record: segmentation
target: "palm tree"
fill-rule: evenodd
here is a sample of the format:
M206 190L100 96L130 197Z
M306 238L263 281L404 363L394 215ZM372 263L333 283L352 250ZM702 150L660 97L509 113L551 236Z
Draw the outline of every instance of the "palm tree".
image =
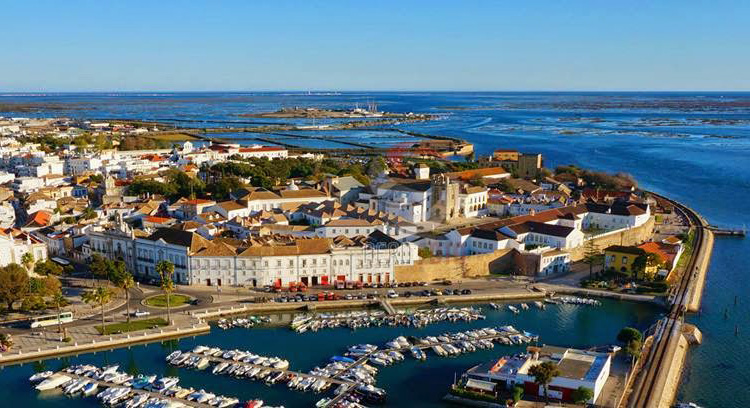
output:
M156 270L159 274L161 278L161 288L164 292L166 297L167 310L168 316L168 325L171 325L170 294L174 291L175 287L173 279L174 270L174 266L171 262L163 260L157 263Z
M27 271L31 271L31 267L33 266L34 262L34 256L31 252L27 252L22 255L21 260L22 264L23 264Z
M111 289L107 287L99 287L89 291L84 292L82 295L82 300L87 303L92 305L94 308L97 304L101 307L102 330L102 334L106 333L105 332L105 316L104 305L110 301L113 295L113 293Z
M62 322L60 317L62 304L66 304L67 300L60 290L52 295L52 300L56 306L58 317L58 332L62 334Z
M116 261L109 277L111 282L117 287L123 290L125 294L126 300L127 321L129 324L131 315L129 309L129 289L136 285L132 274L127 271L125 263L122 261Z
M543 363L533 366L529 369L529 373L534 377L534 382L544 388L545 398L548 403L549 401L548 390L548 386L552 379L561 374L558 367L555 363L548 361L543 362Z

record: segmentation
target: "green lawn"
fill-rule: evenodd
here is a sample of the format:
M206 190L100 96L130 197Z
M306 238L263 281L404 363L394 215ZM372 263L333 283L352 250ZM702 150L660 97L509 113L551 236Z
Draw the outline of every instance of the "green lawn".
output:
M146 299L144 302L147 306L163 308L167 307L166 295L157 295ZM177 294L173 294L169 296L170 302L170 307L174 307L184 305L190 302L192 300L189 296Z
M102 326L96 326L97 331L101 334L107 335L111 334L128 332L149 329L155 326L167 326L167 321L162 318L149 318L151 319L137 320L133 320L129 323L125 322L107 325L102 328Z

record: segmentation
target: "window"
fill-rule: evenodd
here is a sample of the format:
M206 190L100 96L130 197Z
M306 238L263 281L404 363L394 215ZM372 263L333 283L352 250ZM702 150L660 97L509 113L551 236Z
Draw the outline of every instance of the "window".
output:
M622 264L624 265L628 263L628 258L625 256L623 256L622 259Z

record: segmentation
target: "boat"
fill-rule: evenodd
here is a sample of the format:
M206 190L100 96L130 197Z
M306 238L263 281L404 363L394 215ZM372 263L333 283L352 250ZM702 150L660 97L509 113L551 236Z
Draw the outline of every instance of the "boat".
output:
M42 391L51 390L60 386L70 381L71 381L71 377L61 374L51 375L51 376L40 383L35 387L38 391Z
M174 386L179 382L179 379L175 377L163 377L158 380L152 384L151 384L150 388L152 391L162 393Z
M534 301L534 305L539 309L544 310L545 308L545 304L539 301Z
M410 349L412 356L416 359L423 361L427 359L426 353L423 351L418 347L415 346Z
M519 309L512 305L508 305L507 307L512 313L517 314L519 313Z
M142 374L139 374L131 384L132 388L137 389L142 389L148 386L153 383L156 379L156 376L154 375L147 376Z
M54 373L51 371L43 371L45 372L40 372L35 374L30 377L29 376L29 381L32 382L39 382L46 379L52 375Z
M98 387L98 383L94 382L89 382L89 383L85 385L81 391L84 396L89 396L93 394L97 391Z
M204 357L203 357L195 364L195 368L199 370L202 370L208 367L210 363L210 361L208 358Z
M263 400L251 400L246 402L243 404L243 408L259 408L263 406Z
M139 394L135 396L132 399L125 403L124 407L127 408L137 408L145 404L147 400L148 402L149 396L148 394Z

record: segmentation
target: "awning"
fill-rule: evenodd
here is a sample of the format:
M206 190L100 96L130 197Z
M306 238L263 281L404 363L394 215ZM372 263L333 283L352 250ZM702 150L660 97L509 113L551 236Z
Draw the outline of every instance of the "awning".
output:
M495 391L496 384L492 382L474 379L468 379L466 383L467 388L477 389L482 391L493 392Z

